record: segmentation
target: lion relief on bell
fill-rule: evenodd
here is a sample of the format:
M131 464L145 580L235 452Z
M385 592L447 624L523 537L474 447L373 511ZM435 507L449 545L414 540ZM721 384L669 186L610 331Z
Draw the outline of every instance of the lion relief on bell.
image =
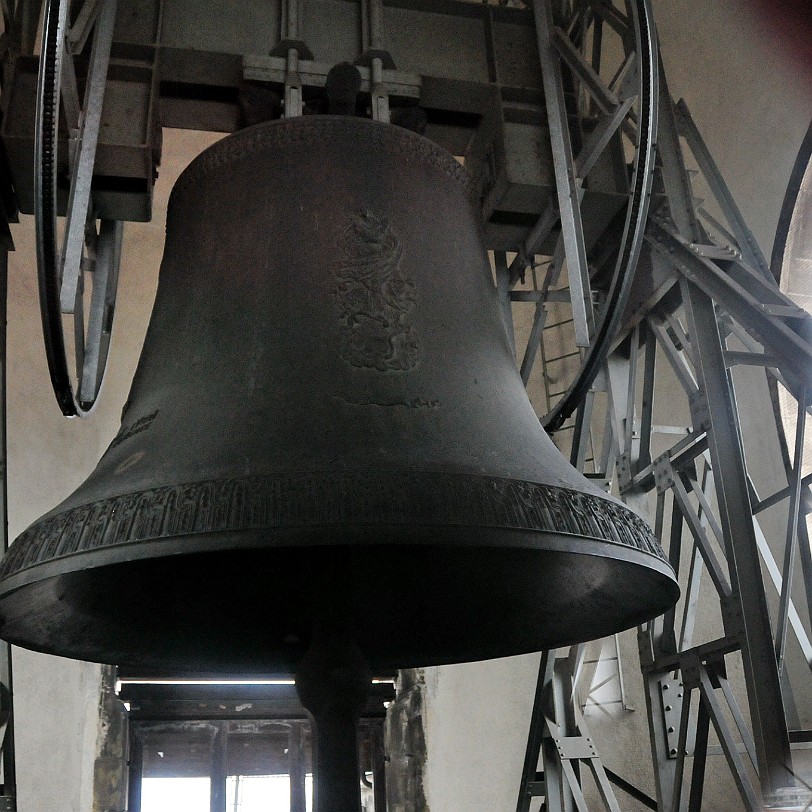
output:
M416 285L401 269L403 247L387 219L377 216L368 210L363 210L352 216L342 236L339 264L335 272L336 282L334 293L342 329L340 352L342 359L353 367L378 370L382 372L411 370L417 365L420 353L420 343L409 318L417 297Z

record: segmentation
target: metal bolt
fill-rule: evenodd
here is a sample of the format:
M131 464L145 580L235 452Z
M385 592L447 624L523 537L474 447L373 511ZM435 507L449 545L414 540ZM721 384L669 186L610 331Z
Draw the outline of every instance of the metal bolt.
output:
M670 751L670 755L675 756L676 756L677 752L676 748L671 748Z
M672 706L671 705L667 705L665 708L666 712L670 712L672 710Z
M673 726L669 726L668 729L668 733L673 733L675 732L675 728Z

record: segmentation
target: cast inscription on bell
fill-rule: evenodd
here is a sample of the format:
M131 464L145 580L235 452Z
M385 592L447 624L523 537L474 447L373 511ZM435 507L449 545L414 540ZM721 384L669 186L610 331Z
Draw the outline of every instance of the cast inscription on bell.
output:
M420 343L409 317L417 297L415 282L402 270L403 245L387 218L377 216L369 210L362 210L351 217L343 235L340 266L335 271L336 281L335 296L342 328L341 358L353 367L389 372L406 371L414 368L419 362Z

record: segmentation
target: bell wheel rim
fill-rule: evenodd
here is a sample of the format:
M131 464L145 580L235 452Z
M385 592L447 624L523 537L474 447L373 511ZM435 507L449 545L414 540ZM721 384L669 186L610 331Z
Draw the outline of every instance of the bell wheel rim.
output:
M71 252L66 245L67 234L60 235L58 208L60 194L59 164L60 118L65 114L61 88L66 59L70 59L66 45L70 0L46 0L43 16L42 46L38 71L34 141L34 175L36 252L40 310L47 364L52 387L61 412L68 417L85 417L95 406L100 392L107 362L114 311L124 223L95 217L90 186L98 132L98 117L88 116L78 109L79 129L70 134L80 143L74 152L81 150L81 140L86 140L90 158L77 167L82 155L74 157L68 194L68 214L74 216L77 235ZM89 75L85 94L84 105L101 104L98 87L103 91L115 12L115 0L105 0L99 7L91 61L96 72L94 88ZM69 274L76 293L74 307L65 309L66 265L73 269ZM92 291L84 302L85 282L92 279ZM106 38L98 33L103 25L108 31ZM83 196L75 187L86 185Z

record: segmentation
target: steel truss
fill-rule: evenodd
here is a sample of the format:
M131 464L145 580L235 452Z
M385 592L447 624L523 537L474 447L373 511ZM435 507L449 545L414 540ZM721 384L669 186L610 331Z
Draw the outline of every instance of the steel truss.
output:
M618 810L626 797L662 812L702 809L709 752L722 750L744 809L785 808L810 809L812 791L793 767L791 750L812 741L795 708L812 696L812 563L807 525L810 476L805 474L803 454L812 360L812 319L780 291L683 102L672 104L662 72L656 187L633 297L602 374L581 404L576 418L558 435L584 473L616 489L625 501L649 516L679 578L683 596L675 609L638 630L656 799L601 766L599 748L586 725L579 698L590 690L582 664L585 647L546 653L542 659L517 810L529 812L534 798L544 797L547 810L588 809L580 767L586 764L593 778L595 802L602 808ZM743 434L742 419L746 395L768 398L768 381L790 394L796 410L794 449L782 455L783 429L766 426L758 434L760 459L754 459L753 436ZM782 482L758 480L766 443L771 459L785 462ZM739 682L727 678L732 665L744 674ZM671 425L657 425L661 415L670 415ZM541 356L552 353L541 336ZM719 745L708 743L711 726Z

